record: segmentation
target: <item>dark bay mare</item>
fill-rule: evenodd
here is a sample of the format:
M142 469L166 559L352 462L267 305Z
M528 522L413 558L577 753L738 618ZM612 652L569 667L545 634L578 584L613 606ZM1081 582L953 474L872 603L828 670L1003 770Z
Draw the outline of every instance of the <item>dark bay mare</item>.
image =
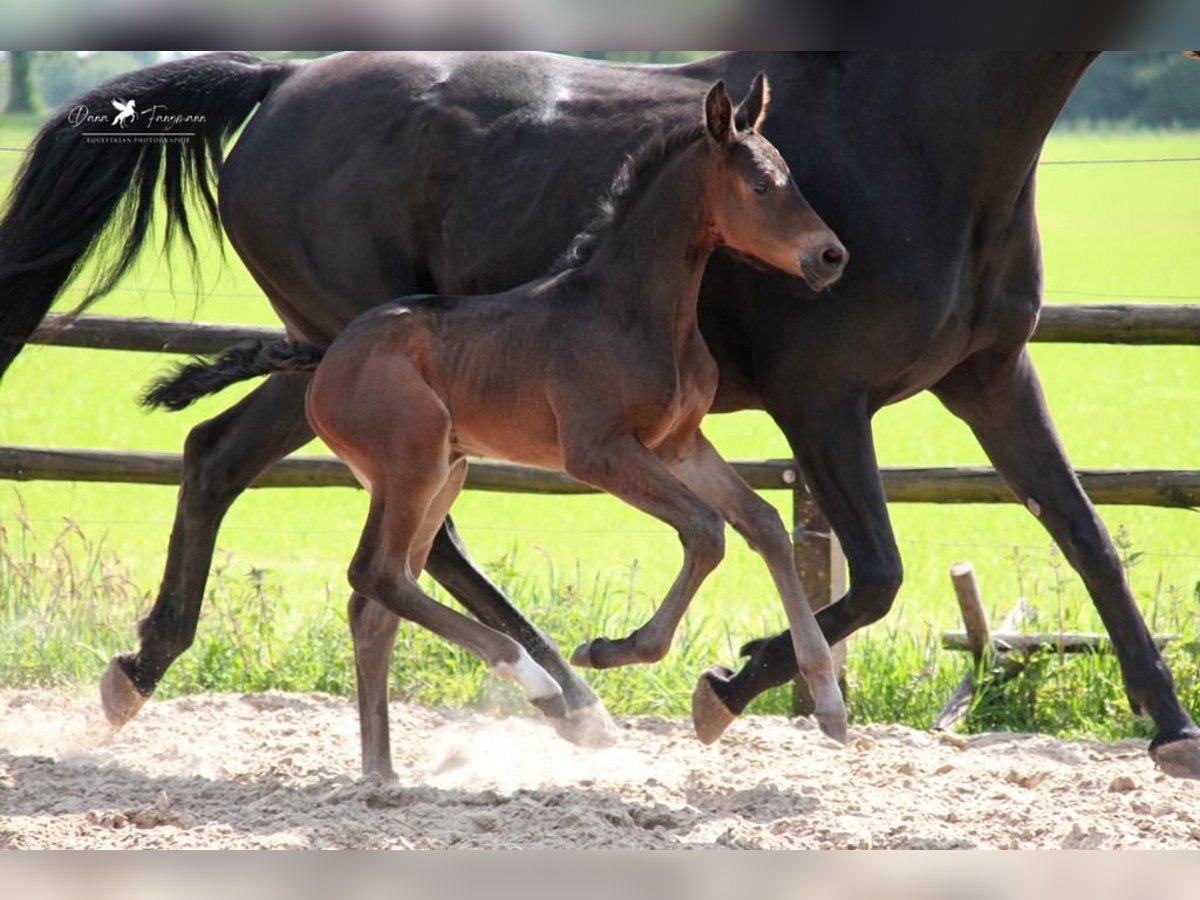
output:
M733 104L720 81L696 107L697 123L649 140L624 163L599 215L546 276L496 295L405 297L358 315L325 351L311 344L279 341L231 349L210 363L189 362L154 384L143 402L177 409L240 380L276 373L312 372L305 408L309 425L358 476L371 497L367 521L349 572L364 771L394 778L388 734L387 687L391 645L398 616L415 621L481 657L497 674L515 681L552 720L573 721L558 683L513 638L438 604L417 582L442 523L466 480L468 455L498 458L564 471L672 525L684 546L683 565L663 603L647 623L619 641L599 638L580 646L572 661L601 668L662 660L694 594L724 555L724 524L729 521L763 557L781 594L798 663L816 699L816 719L826 734L844 742L847 718L829 650L799 582L787 530L775 509L749 488L700 433L699 425L715 397L719 373L698 329L697 306L702 276L713 249L724 245L807 281L816 290L835 282L845 266L846 251L802 197L778 152L756 130L766 111L767 83L760 74L742 108L750 128L736 130Z
M1143 622L1105 528L1076 480L1052 422L1026 344L1038 316L1042 279L1034 203L1034 171L1045 136L1094 53L742 53L665 69L604 64L538 54L350 54L297 65L226 56L190 59L136 72L82 99L88 106L107 106L109 94L147 98L206 116L201 138L180 147L87 145L62 113L47 124L28 158L0 231L0 364L11 361L108 222L124 243L117 270L145 237L156 175L163 173L170 220L182 222L182 185L206 186L205 163L260 102L220 173L220 212L225 231L294 337L327 343L362 309L405 293L494 293L528 281L546 269L568 236L582 229L610 173L658 122L691 122L695 95L720 77L739 93L765 68L773 85L775 117L765 127L808 199L856 256L831 300L787 276L759 271L719 251L706 269L700 300L700 328L721 372L714 410L764 408L781 427L849 559L850 591L816 616L831 644L886 614L903 574L874 455L871 421L877 409L928 389L969 426L1010 488L1040 520L1084 581L1114 643L1130 701L1156 723L1151 753L1171 774L1200 776L1200 737ZM184 476L161 591L140 631L141 649L113 664L108 699L120 718L132 713L194 636L217 529L225 510L260 471L313 436L303 416L305 375L277 375L225 413L195 428L185 446ZM428 570L478 618L517 639L560 684L570 709L598 708L593 694L542 636L470 562L449 521L431 549ZM749 645L740 671L712 670L701 678L701 733L710 738L762 691L787 682L797 671L790 638L784 633Z

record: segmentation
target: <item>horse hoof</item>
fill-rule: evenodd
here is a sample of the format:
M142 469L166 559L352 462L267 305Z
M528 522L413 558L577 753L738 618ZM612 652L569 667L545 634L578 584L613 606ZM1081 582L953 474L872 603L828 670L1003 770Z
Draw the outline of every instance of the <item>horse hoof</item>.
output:
M358 780L359 786L379 786L384 787L397 784L399 780L398 776L392 767L390 761L385 765L375 766L364 769L363 773Z
M112 728L120 728L136 715L148 698L134 684L125 670L119 658L114 658L104 673L100 683L100 691L102 706L106 717Z
M823 734L840 744L846 744L848 739L847 720L845 714L837 715L816 715L817 724Z
M719 696L713 686L715 680L726 681L733 676L732 670L722 666L715 666L701 674L692 696L692 720L697 738L705 745L711 744L719 738L736 717Z
M1166 774L1179 778L1200 779L1200 737L1188 737L1155 746L1150 749L1150 755L1158 767Z
M568 714L568 710L565 697L560 693L547 697L534 699L530 701L543 715L552 720L564 719Z
M596 667L592 659L591 652L592 642L586 642L579 645L573 652L570 661L572 665L578 668L594 668Z
M619 733L615 724L602 704L597 702L588 706L568 711L564 717L550 719L559 737L577 746L589 749L605 749L617 743Z

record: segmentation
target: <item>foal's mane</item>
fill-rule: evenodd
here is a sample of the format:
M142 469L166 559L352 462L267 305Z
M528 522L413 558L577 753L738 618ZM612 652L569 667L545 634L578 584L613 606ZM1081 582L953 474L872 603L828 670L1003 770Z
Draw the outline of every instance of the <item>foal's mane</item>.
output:
M673 158L700 139L706 131L705 124L698 122L677 127L666 133L658 131L625 158L617 173L598 202L595 214L583 230L578 233L552 266L547 274L554 275L581 266L591 258L607 233L619 226L642 194Z

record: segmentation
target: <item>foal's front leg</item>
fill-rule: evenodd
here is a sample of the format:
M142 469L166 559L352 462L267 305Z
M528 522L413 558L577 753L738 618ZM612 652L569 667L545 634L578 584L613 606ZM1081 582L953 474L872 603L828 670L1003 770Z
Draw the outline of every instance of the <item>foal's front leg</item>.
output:
M650 620L627 637L615 640L599 637L576 648L571 660L576 666L606 668L629 664L657 662L669 651L673 636L690 602L705 577L717 566L724 554L724 522L720 514L675 478L659 459L630 434L613 440L598 440L590 433L573 436L571 441L564 440L566 471L578 480L594 486L671 525L678 532L685 552L682 567L664 600Z
M702 434L698 434L692 452L670 468L701 498L716 507L766 563L782 601L789 622L791 638L799 669L807 681L815 703L815 716L823 732L841 742L846 740L846 708L836 680L830 650L807 600L794 565L791 542L783 522L775 508L758 496L719 454ZM699 738L707 744L716 739L734 716L708 688L708 679L701 679L693 699L694 703L707 707L693 717L698 725L704 721L714 726L711 730L698 731Z

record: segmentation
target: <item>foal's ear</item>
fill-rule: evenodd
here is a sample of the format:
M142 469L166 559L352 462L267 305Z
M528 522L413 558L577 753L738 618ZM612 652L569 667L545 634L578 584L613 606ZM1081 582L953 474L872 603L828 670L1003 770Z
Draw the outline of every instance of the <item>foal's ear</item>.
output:
M725 143L733 137L733 111L732 102L727 92L723 81L718 81L708 93L705 104L706 126L711 137L718 143Z
M749 92L736 111L735 122L738 129L759 131L764 123L770 99L770 89L765 72L759 71Z

